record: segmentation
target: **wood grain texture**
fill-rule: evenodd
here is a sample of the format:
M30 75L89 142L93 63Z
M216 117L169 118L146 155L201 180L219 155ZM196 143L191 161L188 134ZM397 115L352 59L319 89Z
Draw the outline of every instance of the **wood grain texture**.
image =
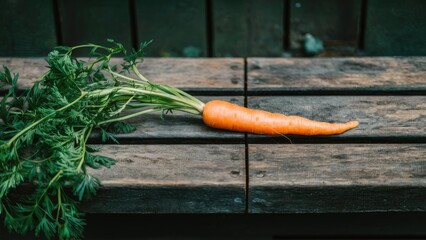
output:
M324 59L316 58L312 59L296 58L287 59L283 58L274 59L270 58L248 58L248 78L247 82L249 94L255 92L268 92L272 91L276 92L307 91L314 91L318 92L323 91L402 91L426 91L426 58L422 57L402 57L398 58L384 57L366 58L330 58Z
M333 140L357 139L372 138L370 139L379 138L393 139L402 138L417 138L424 139L426 136L426 96L286 96L279 97L248 97L248 106L255 109L261 109L273 112L281 113L287 115L296 115L319 121L334 122L345 122L351 120L356 120L361 123L358 127L340 135L319 137L305 137L291 136L290 138L295 140L300 139L309 139L313 141L317 138L323 140ZM268 136L249 134L249 139L255 140L270 138ZM285 142L289 141L283 137L280 137Z
M187 59L179 58L147 58L141 66L141 72L145 74L149 79L155 82L167 84L175 87L187 89L198 90L213 91L221 89L228 91L232 91L237 92L243 95L244 81L244 60L241 58L191 58Z
M164 58L147 58L142 65L138 66L142 74L154 82L169 85L191 91L212 92L224 91L242 95L244 90L244 64L243 59L238 58L192 59ZM20 77L19 84L21 88L27 88L31 86L35 80L43 74L47 70L45 60L41 58L0 58L0 65L6 65L13 73L19 73ZM117 64L121 61L117 58L112 61Z
M128 49L132 48L131 20L129 10L129 1L115 0L93 0L89 1L81 0L58 0L59 13L61 24L63 45L71 46L89 43L93 43L102 45L107 44L107 39L112 39L123 44ZM82 51L76 51L76 54L81 56L88 55L89 51Z
M212 0L213 27L213 55L217 57L244 56L281 56L283 51L283 34L284 28L283 24L284 14L284 10L283 1L279 0L255 1L257 0L235 0L231 1L221 0Z
M315 144L281 145L256 145L250 144L249 149L250 168L249 212L256 212L356 212L397 211L426 211L426 144L420 144Z
M103 145L99 154L114 158L118 162L110 169L90 170L90 173L102 180L103 185L95 199L85 204L83 208L85 212L108 213L198 213L243 212L245 204L244 192L245 184L245 174L244 145Z
M426 187L426 144L300 144L288 145L284 146L277 144L250 144L249 149L251 177L253 186L293 186L356 186L421 186Z
M290 49L296 53L302 53L304 49L303 44L305 34L310 34L322 40L324 44L325 52L319 55L326 56L337 56L352 55L356 54L356 50L358 43L358 30L360 14L361 0L342 1L336 0L324 0L320 1L310 0L290 0Z
M148 56L175 57L200 57L207 56L207 47L206 10L205 1L193 0L182 0L178 1L172 0L137 0L135 3L136 6L137 34L139 41L147 41L153 39L153 42L147 51Z
M27 1L5 0L1 2L2 13L0 15L0 56L41 56L45 55L57 44L55 27L54 10L51 0L35 0Z
M117 134L116 137L122 143L202 143L244 143L244 133L230 132L230 131L215 129L208 127L204 124L201 116L175 112L164 116L164 120L161 119L160 114L149 114L128 120L128 122L134 125L138 129L134 132L125 134ZM199 97L204 102L215 99L220 99L234 103L239 105L243 105L243 97ZM92 142L100 142L100 136L95 133L91 139Z
M367 4L365 34L365 38L364 42L366 54L374 56L421 56L426 54L426 44L424 40L426 36L426 16L424 13L426 10L426 2L421 0L400 1L396 0L368 0Z

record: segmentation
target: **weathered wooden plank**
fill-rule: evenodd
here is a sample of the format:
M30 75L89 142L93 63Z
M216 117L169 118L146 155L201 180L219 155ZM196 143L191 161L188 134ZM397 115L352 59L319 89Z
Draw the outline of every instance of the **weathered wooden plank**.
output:
M321 56L333 56L352 55L356 54L356 49L358 45L358 31L360 15L361 1L357 0L344 1L334 0L317 1L311 0L290 0L290 49L297 53L306 50L304 46L304 41L306 34L310 34L314 37L321 39L324 45L325 51Z
M242 133L233 132L215 129L208 127L203 123L201 116L199 116L183 113L176 112L164 116L164 120L161 119L160 114L149 114L131 119L128 122L134 125L138 129L134 132L126 134L119 134L115 137L121 142L139 143L143 142L150 143L205 143L230 143L244 143L244 134ZM243 97L199 97L204 102L214 99L220 99L241 105L243 105ZM100 141L99 135L94 134L91 141Z
M297 141L302 140L317 141L315 140L340 141L355 139L363 139L367 138L371 140L380 139L397 140L398 138L421 139L425 140L426 126L426 103L426 96L286 96L280 96L278 97L248 97L248 106L252 108L265 110L280 113L287 115L296 115L319 121L336 122L345 122L351 120L356 120L360 122L359 126L341 135L309 137L291 136L290 139ZM249 140L268 140L269 136L249 134ZM282 141L288 143L288 139L281 137Z
M23 89L26 89L32 86L35 81L47 70L47 66L46 61L42 58L17 58L14 57L10 58L0 58L0 65L8 68L14 74L19 74L18 86ZM7 89L3 88L2 91ZM0 91L0 95L2 95L1 93Z
M278 186L303 187L310 186L314 187L323 186L413 186L426 187L426 144L303 144L296 144L283 146L278 144L250 144L249 149L250 166L252 181L256 186Z
M283 1L279 0L258 1L252 0L235 0L231 1L221 0L212 0L213 27L213 55L217 57L244 56L281 56L283 51L283 28L284 10Z
M249 201L252 206L249 212L256 213L328 213L383 212L414 212L425 211L426 207L424 203L426 199L424 187L383 187L379 186L369 187L360 187L356 186L352 187L309 187L305 188L301 187L272 187L261 188L253 187L250 190L252 196Z
M400 1L396 0L369 0L367 3L366 15L365 38L364 42L366 54L376 56L420 56L426 54L426 44L424 40L426 37L425 25L426 19L425 10L426 12L426 2L421 0Z
M243 95L244 90L244 60L241 58L195 58L191 59L177 58L147 58L140 68L142 73L143 73L151 80L155 82L167 84L172 86L195 91L225 91L237 93Z
M202 92L231 92L234 94L243 94L244 84L244 64L243 59L238 58L208 59L209 58L193 59L163 58L147 58L142 65L137 66L141 73L154 82L159 83L166 84L186 90ZM20 77L20 84L21 88L27 88L47 70L45 60L41 58L0 58L0 65L6 65L12 72L19 73ZM114 59L114 62L119 63L120 59Z
M131 20L129 10L129 1L113 0L93 0L89 1L81 0L62 0L58 2L61 25L63 45L71 46L89 43L106 44L106 39L112 39L123 44L128 49L132 48ZM76 54L83 55L87 55L89 51L77 51Z
M383 57L367 58L334 58L320 59L316 58L312 59L294 58L290 59L280 58L275 59L261 58L248 58L248 62L247 85L249 94L258 93L312 91L318 92L331 91L359 92L366 91L426 91L426 58L422 57L405 57L399 58Z
M276 145L256 145L250 144L249 149L250 188L249 193L249 211L258 213L273 212L296 212L300 213L317 212L370 212L393 211L426 211L426 145L422 144L345 144L341 145L329 144L318 144Z
M52 1L48 0L19 1L9 0L1 1L2 9L0 16L1 29L0 32L0 56L41 56L45 55L57 44L55 26L55 21L53 11Z
M147 51L148 56L176 57L180 56L189 57L198 57L207 56L207 51L206 6L205 1L193 0L182 0L178 1L172 0L139 0L135 2L136 8L137 32L139 41L146 41L151 39L155 40Z
M118 161L111 169L91 170L89 171L103 182L103 186L99 191L95 199L85 204L83 208L85 212L108 213L206 213L243 212L245 208L245 199L244 195L245 183L245 151L244 145L210 145L103 145L100 154L114 158Z

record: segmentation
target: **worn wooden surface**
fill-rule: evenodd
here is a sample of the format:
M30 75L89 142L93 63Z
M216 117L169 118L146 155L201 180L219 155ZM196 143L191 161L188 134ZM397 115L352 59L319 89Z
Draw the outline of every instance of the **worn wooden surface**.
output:
M1 1L0 28L0 56L44 56L57 44L56 35L54 13L54 8L51 0L23 1L6 0Z
M388 187L378 186L369 187L359 186L345 187L337 186L293 187L280 187L273 186L264 188L253 187L250 189L252 194L250 212L253 213L347 213L388 212L424 212L426 208L424 203L426 199L424 192L425 186L416 187L404 186L401 187L397 186Z
M426 211L426 193L424 189L426 185L426 144L344 144L340 145L330 144L269 145L268 145L249 145L250 169L249 212L356 212L379 211Z
M424 14L426 10L426 2L421 0L400 1L396 0L367 0L365 36L364 46L367 55L374 56L422 56L426 55L426 45L424 40L426 36L426 15Z
M339 91L348 94L356 92L362 92L367 93L378 92L395 91L399 92L406 91L426 91L426 58L422 57L402 57L398 58L384 57L376 58L332 58L326 59L316 58L312 59L300 58L292 58L288 59L282 58L275 59L269 58L249 58L247 61L248 67L247 80L248 94L261 93L266 95L271 93L308 92L334 92Z
M264 1L248 0L235 0L231 1L221 0L212 0L213 26L213 56L217 57L244 56L281 56L283 49L284 35L283 37L284 2L280 0L270 0Z
M113 0L93 0L89 1L81 0L58 0L60 23L61 23L62 45L71 46L89 43L101 44L107 44L107 39L112 39L123 44L129 50L132 46L131 19L129 12L129 1ZM88 54L89 51L77 51L75 53L83 56Z
M203 57L208 56L207 48L206 9L205 1L193 0L182 0L178 1L172 0L140 0L135 1L137 34L139 42L146 41L153 39L154 41L147 50L148 56L175 57L181 56L186 57Z
M181 88L200 92L227 91L236 94L243 95L244 83L244 60L241 58L200 58L187 59L171 58L147 58L140 67L142 73L143 73L151 80L155 82L162 83Z
M244 62L242 58L192 59L164 58L147 58L144 62L138 66L141 73L154 82L159 83L166 84L186 90L195 91L201 93L209 93L222 92L223 94L230 93L234 95L243 95L244 85ZM45 60L41 58L0 58L0 65L6 65L13 73L19 73L20 78L19 85L23 88L27 88L47 70ZM120 59L113 59L116 64L120 63Z
M248 58L246 74L243 59L147 59L141 70L149 78L156 82L165 83L193 91L204 102L217 98L242 105L246 100L248 107L291 115L298 115L321 121L342 122L350 120L360 120L360 126L341 135L316 137L286 136L265 136L216 130L204 126L201 117L184 114L166 115L163 121L158 114L151 114L130 120L139 129L133 133L116 135L122 145L105 145L103 153L119 160L113 168L94 172L105 184L94 201L85 203L84 210L93 213L211 213L215 212L228 213L293 213L417 211L426 212L425 176L426 110L425 58L420 57L405 58L278 59ZM2 58L0 63L5 63L21 73L24 89L41 73L44 65L41 59ZM90 140L90 144L100 144L99 137L95 132ZM244 75L247 75L247 91L244 91Z
M103 145L99 154L116 159L117 163L109 169L91 170L90 173L102 180L103 186L93 201L86 203L84 209L88 212L127 213L197 213L244 212L245 206L244 190L245 186L245 173L244 144L239 145Z
M320 39L323 43L325 52L319 54L322 56L334 56L355 55L358 45L359 21L361 13L361 0L339 1L341 0L324 0L320 1L310 0L290 0L290 48L296 55L304 53L304 43L305 35L309 34Z
M407 140L426 140L426 103L426 96L279 96L271 97L248 97L248 106L252 108L281 113L287 115L296 115L319 121L332 122L346 122L352 120L356 120L361 123L358 127L340 135L322 137L318 136L314 137L290 136L290 139L309 141L349 141L353 140L360 141L365 141L377 139L387 139L387 141L398 140L398 138L404 138ZM268 140L269 136L249 134L248 138L255 141ZM282 143L289 142L285 137L275 136L282 140Z

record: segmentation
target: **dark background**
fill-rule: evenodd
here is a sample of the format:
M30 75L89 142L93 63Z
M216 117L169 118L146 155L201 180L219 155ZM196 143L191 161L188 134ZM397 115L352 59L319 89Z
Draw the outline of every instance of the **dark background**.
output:
M105 43L108 37L123 43L128 48L137 47L141 41L155 39L148 51L148 56L177 57L242 57L321 56L410 56L426 54L426 1L419 0L246 0L62 0L0 0L1 11L0 18L0 56L44 56L56 45L73 45L85 43ZM323 50L315 45L322 42Z
M243 240L281 240L285 239L292 240L318 240L322 239L343 240L353 240L360 239L364 240L381 239L385 240L408 239L426 239L426 213L408 213L388 212L386 213L352 213L330 214L212 214L143 214L139 215L133 214L90 214L86 216L88 224L85 231L85 239L137 239L160 240L172 239L185 240L208 239ZM25 237L17 235L6 234L4 229L0 228L0 239L16 240L27 239L34 239L31 234Z

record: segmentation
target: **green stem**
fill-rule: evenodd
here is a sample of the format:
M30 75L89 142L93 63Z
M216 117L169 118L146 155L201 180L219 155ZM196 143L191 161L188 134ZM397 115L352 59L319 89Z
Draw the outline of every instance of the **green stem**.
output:
M140 85L140 81L138 81L132 78L118 73L113 71L110 71L111 74L115 76L126 80L131 81L131 82L141 86L146 86L141 84Z
M60 221L59 220L59 216L61 211L62 205L61 192L61 188L59 187L57 187L58 195L58 209L57 211L56 222Z
M81 143L83 144L82 155L81 159L77 167L77 173L80 173L81 170L84 162L86 150L86 144L91 132L93 128L93 126L90 126L85 128L84 132L86 135L83 142ZM88 131L86 130L88 129ZM87 134L86 132L87 131Z
M202 102L198 99L187 93L183 91L178 88L175 88L167 85L163 85L163 87L166 87L170 92L170 89L174 89L172 90L175 91L184 96L188 98L194 102L195 102L203 106L204 108L204 103Z
M163 87L169 91L174 91L186 97L197 105L199 105L195 108L201 113L204 107L204 103L200 101L200 100L185 92L177 88L174 88L166 85L162 85L162 87ZM142 84L138 81L130 77L117 73L113 71L109 71L111 74L117 77L130 81L134 84L138 85L139 86L146 87L146 85ZM142 75L137 69L135 65L134 66L133 64L132 69L139 78L144 81L148 83L149 83L149 80Z
M111 48L106 47L94 44L85 44L81 45L78 45L71 48L68 52L69 53L73 51L74 50L81 48L85 48L89 47L92 48L94 47L102 49L109 51L111 51Z
M137 68L136 65L132 65L132 69L135 74L142 80L146 82L149 82L149 80L142 75Z
M172 110L176 110L184 112L191 114L197 115L201 115L200 114L197 110L192 109L180 108L176 108Z
M22 111L21 112L9 110L10 115L11 114L20 115L27 115L34 116L34 114L26 113Z
M61 176L63 172L63 170L59 170L57 174L51 179L48 185L41 195L38 199L30 215L28 216L32 216L37 208L38 208L41 201L46 194L47 192L50 188Z
M108 95L115 91L118 93L122 94L126 94L139 93L151 96L160 97L171 100L173 100L182 104L184 105L181 107L188 107L196 110L201 114L204 108L204 103L200 102L196 102L192 100L188 99L183 99L170 94L140 89L127 87L116 87L114 88L106 89L102 90L94 91L90 94L94 96L99 96Z
M148 113L162 111L161 109L150 109L146 110L131 114L127 115L117 118L106 120L98 123L98 125L102 125L104 124L113 122L126 120L134 117Z

